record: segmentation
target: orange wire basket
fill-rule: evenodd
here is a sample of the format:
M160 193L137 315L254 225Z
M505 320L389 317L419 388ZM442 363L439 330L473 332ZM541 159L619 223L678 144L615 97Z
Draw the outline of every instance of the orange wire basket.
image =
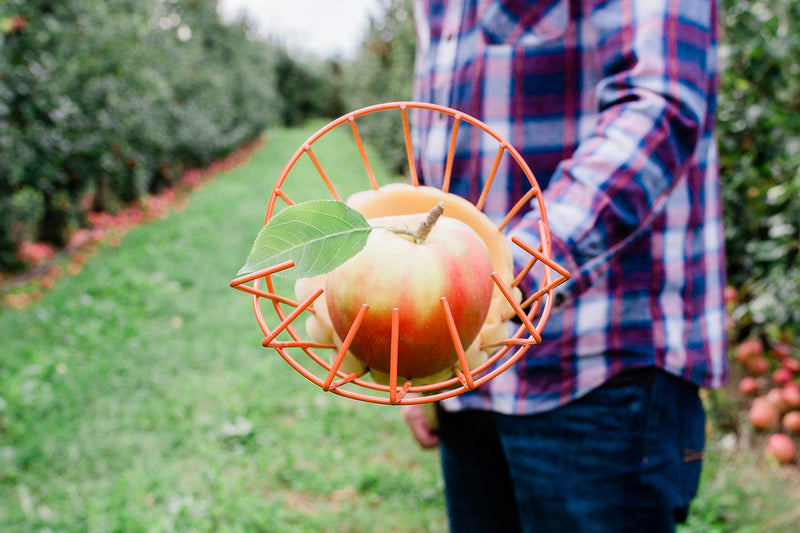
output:
M343 200L337 186L325 171L313 148L315 143L335 128L348 124L365 169L369 187L374 190L380 189L357 125L357 118L374 113L400 113L411 185L419 186L409 125L409 111L438 113L449 116L449 147L440 190L448 193L459 128L465 124L478 128L482 135L489 135L498 146L494 163L474 206L481 212L502 159L507 153L522 170L531 188L511 209L496 229L501 232L528 202L536 201L541 215L539 226L541 245L534 248L514 236L511 241L530 257L528 264L508 286L495 271L491 279L514 310L506 319L516 317L519 327L505 339L482 348L493 351L485 362L470 369L445 298L441 302L458 357L457 364L453 364L453 377L433 383L414 384L414 380L396 374L399 331L398 309L394 309L388 384L380 384L368 378L369 369L346 373L341 367L351 339L359 327L366 309L357 317L341 347L302 338L303 328L293 326L295 320L313 311L312 303L325 292L320 287L301 302L277 293L273 276L295 265L292 260L231 280L230 286L251 295L255 315L264 337L261 345L273 349L294 369L323 390L352 399L388 405L422 403L437 401L475 389L511 367L534 345L541 342L541 333L552 309L555 288L569 279L569 273L551 258L550 230L540 188L530 168L513 146L484 123L467 114L444 106L418 102L393 102L366 107L349 113L325 125L302 144L286 164L271 192L266 213L265 224L273 217L280 201L287 206L295 204L283 190L297 162L304 156L308 157L333 200ZM541 262L543 272L538 290L522 302L517 302L512 292L537 262ZM277 323L269 326L261 305L271 306L277 316ZM278 335L287 332L291 340L279 340ZM318 352L336 352L330 360Z

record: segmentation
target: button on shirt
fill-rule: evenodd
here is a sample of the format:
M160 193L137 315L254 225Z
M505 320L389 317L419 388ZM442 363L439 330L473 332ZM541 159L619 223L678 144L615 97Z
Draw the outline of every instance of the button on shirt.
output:
M524 415L554 408L586 393L626 369L653 365L701 386L719 386L726 378L723 239L714 122L717 83L717 6L712 0L606 0L478 1L416 0L415 10L418 38L414 99L456 108L485 122L522 154L540 184L552 238L552 258L569 270L572 279L554 290L561 296L542 333L542 343L531 347L516 365L478 389L443 402L448 409L470 407ZM498 150L477 127L459 129L451 168L449 190L476 202ZM424 183L441 186L447 157L452 116L421 112L412 116L417 172ZM519 167L504 156L482 210L498 223L530 188ZM535 200L506 227L508 233L538 247L540 214ZM523 291L531 293L540 285L533 275L523 282ZM531 257L512 243L520 269Z

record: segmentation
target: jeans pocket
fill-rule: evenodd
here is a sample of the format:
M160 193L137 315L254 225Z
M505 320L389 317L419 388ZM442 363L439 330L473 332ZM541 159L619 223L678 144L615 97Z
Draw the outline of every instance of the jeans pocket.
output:
M690 503L697 493L701 471L705 437L705 414L696 387L679 378L659 371L653 384L644 460L645 478L651 486L657 487L665 505L672 510L672 519L679 524L686 520Z
M491 45L506 44L536 45L555 40L564 35L569 21L569 0L543 0L531 2L508 0L496 0L490 4L481 17L480 24L486 42Z

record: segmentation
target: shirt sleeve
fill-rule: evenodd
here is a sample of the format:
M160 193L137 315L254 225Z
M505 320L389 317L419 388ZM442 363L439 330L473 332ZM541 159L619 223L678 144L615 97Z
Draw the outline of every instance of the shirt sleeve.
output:
M593 133L581 141L572 156L560 163L543 194L551 234L553 259L570 271L571 281L558 291L568 298L577 295L605 270L614 256L645 231L663 206L664 200L679 183L693 157L709 113L708 93L715 90L714 66L716 47L714 0L610 0L596 3L590 14L590 27L594 34L595 56L601 70L600 80L594 89L597 117ZM540 244L538 224L541 215L535 207L510 232L533 246ZM534 292L538 287L537 275L531 274L526 280L524 291ZM526 263L529 257L521 253L517 260Z

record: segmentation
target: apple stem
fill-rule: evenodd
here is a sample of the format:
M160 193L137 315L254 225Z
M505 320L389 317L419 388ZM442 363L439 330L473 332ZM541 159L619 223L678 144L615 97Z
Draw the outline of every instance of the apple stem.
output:
M414 243L422 244L426 239L434 226L436 222L443 213L445 207L443 202L439 202L428 214L426 218L419 226L413 236Z

